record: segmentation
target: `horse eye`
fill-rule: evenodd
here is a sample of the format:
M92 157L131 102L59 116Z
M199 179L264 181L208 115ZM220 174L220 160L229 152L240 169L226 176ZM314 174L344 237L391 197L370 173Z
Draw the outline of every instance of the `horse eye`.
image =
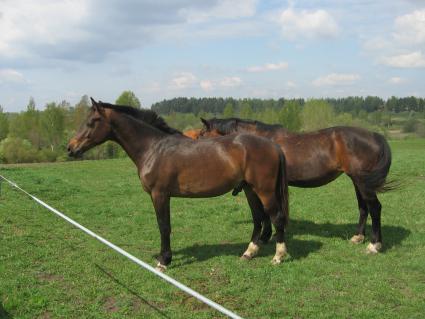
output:
M95 122L100 121L100 118L94 118L90 120L86 125L87 127L92 128L94 127Z

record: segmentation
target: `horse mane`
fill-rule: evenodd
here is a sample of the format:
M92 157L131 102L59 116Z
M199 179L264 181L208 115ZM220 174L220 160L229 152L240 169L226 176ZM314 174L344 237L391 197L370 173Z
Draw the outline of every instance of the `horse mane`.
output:
M107 108L112 109L118 112L123 113L142 121L168 134L178 134L182 135L182 132L169 126L162 117L155 112L151 110L143 109L137 109L133 107L129 106L121 105L116 105L102 102L98 102L101 106Z
M283 129L282 125L276 124L267 124L260 121L254 120L243 119L232 117L234 118L230 118L222 119L214 118L208 121L211 126L211 128L216 129L224 134L229 134L236 131L238 126L249 125L254 125L258 130L265 131L274 131L277 129Z

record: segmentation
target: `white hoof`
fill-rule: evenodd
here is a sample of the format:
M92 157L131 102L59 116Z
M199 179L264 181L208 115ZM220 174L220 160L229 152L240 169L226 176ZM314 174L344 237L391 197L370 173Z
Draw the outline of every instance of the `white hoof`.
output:
M357 244L363 243L363 242L365 238L365 236L360 234L358 235L354 235L350 240L352 243Z
M281 263L282 261L282 259L278 257L274 256L271 262L273 266L274 265L277 265Z
M272 260L272 264L275 265L279 264L283 261L285 254L286 256L287 251L285 243L277 243L276 246L276 251L275 255Z
M167 268L168 267L164 265L159 262L158 263L155 269L158 271L162 272L166 272L165 271Z
M251 259L257 254L259 250L259 246L252 242L251 241L247 249L244 253L241 258L244 259L250 260Z
M382 244L379 242L375 243L369 243L369 245L367 247L367 253L373 254L377 254L382 248Z

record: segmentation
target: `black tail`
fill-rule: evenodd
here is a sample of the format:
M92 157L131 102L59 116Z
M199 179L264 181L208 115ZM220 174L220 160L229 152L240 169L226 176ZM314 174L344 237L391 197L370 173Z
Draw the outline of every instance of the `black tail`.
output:
M286 171L286 160L282 151L279 146L275 146L278 150L279 156L279 164L278 177L276 183L276 197L280 207L279 207L284 217L284 225L286 226L289 221L289 204L288 187L288 183Z
M387 181L387 177L391 165L391 161L392 157L390 147L384 136L374 132L375 139L379 146L380 150L377 163L373 169L369 171L363 173L359 176L366 188L375 192L384 192L389 191L395 189L399 185L394 181Z

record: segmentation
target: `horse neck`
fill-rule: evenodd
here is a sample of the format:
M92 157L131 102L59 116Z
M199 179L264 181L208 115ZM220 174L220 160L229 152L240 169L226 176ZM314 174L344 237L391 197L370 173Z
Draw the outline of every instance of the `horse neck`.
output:
M166 134L154 128L140 120L138 120L124 114L117 114L117 112L112 112L110 119L113 133L111 139L120 144L136 165L139 163L140 159L149 149L153 144L165 136Z
M253 123L238 123L237 126L237 132L244 132L254 134L258 136L264 136L262 137L272 138L277 132L282 133L287 136L291 135L291 133L286 129L282 127L278 128L267 129L263 129L259 128L257 124Z
M249 133L254 134L260 136L267 136L267 132L263 130L259 130L256 124L254 123L237 123L236 130L239 133Z
M237 122L236 126L235 127L235 131L239 133L256 133L256 125L251 123L247 123Z

